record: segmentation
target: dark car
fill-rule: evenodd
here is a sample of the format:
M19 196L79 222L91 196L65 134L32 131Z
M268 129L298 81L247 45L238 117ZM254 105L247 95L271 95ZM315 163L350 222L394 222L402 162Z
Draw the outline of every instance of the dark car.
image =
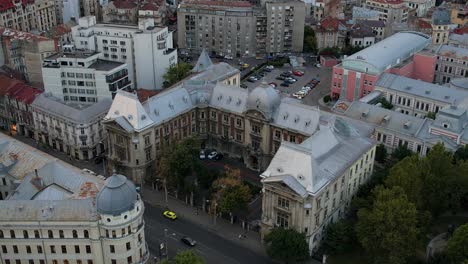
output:
M223 158L223 154L219 153L212 159L218 161L222 159Z
M249 87L245 84L243 83L239 86L242 88L247 88Z
M283 74L282 72L280 76L287 77L289 77L293 74L289 72L283 72Z
M289 84L285 82L284 82L280 84L280 86L285 87L289 87Z
M185 236L186 237L182 237L181 240L183 243L189 246L194 247L196 245L196 241L189 237Z
M283 76L279 76L275 78L278 80L285 80L285 77Z

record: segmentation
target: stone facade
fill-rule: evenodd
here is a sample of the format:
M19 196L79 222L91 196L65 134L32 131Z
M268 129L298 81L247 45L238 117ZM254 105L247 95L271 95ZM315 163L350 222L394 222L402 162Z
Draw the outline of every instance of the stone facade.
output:
M57 24L54 0L39 0L21 1L5 0L0 9L1 16L0 17L0 26L7 27L20 31L29 32L34 29L41 31L48 30ZM19 12L16 10L22 10Z

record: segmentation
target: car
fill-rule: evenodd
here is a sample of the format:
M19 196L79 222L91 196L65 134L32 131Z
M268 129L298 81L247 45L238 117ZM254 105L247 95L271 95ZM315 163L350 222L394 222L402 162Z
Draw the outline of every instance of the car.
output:
M239 86L242 88L248 88L248 86L244 83L243 83Z
M185 244L189 246L194 247L196 245L196 241L191 238L187 236L185 236L181 238L181 241Z
M217 153L219 152L213 151L212 152L208 154L208 159L213 160L215 156L219 154Z
M174 220L178 219L177 218L177 216L174 212L167 210L163 212L163 216L164 216L169 219Z
M231 55L227 55L223 57L225 58L223 59L232 60L233 58L233 56Z
M317 69L318 68L321 68L321 64L316 64Z
M293 96L294 97L298 99L301 99L305 96L300 94L294 93Z
M249 64L245 63L243 65L242 63L242 68L246 69L247 68L249 67Z
M200 150L200 155L199 156L201 160L206 159L206 157L205 150L201 149L203 150Z
M298 70L294 70L296 71L293 71L293 74L296 76L303 76L304 74L304 72Z
M224 157L223 154L219 153L217 155L213 157L213 160L219 161L220 160Z
M279 76L275 78L278 80L285 80L285 77L283 76Z
M277 83L273 82L270 83L268 84L274 87L277 87Z
M265 68L265 69L272 70L274 69L274 66L272 65L267 65Z
M286 82L284 82L280 84L280 86L285 87L289 87L289 84Z
M286 79L285 82L291 84L295 83L297 80L293 79Z
M284 72L280 74L280 76L287 77L291 76L293 74L289 72Z

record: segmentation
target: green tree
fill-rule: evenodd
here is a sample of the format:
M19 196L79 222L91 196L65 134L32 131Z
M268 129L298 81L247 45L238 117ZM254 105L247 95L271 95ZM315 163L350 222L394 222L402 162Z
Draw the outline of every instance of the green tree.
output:
M390 189L379 187L374 190L375 199L371 209L361 209L358 213L358 221L356 225L356 232L359 241L368 254L372 257L375 263L387 264L396 264L405 263L408 258L413 254L416 248L418 235L417 222L417 211L415 205L409 201L401 188L397 187Z
M423 190L423 179L421 173L422 171L420 159L417 155L407 157L401 161L397 163L390 169L389 174L385 181L385 185L389 188L398 187L402 188L409 201L415 204L419 208L423 208L423 196L422 198Z
M163 75L164 81L164 85L165 87L169 87L172 85L185 78L189 75L191 70L192 70L193 66L190 64L182 62L179 62L179 63L169 68L165 74Z
M384 145L383 144L379 144L376 148L375 156L375 160L380 163L384 163L388 155L387 151Z
M468 262L468 223L457 228L448 242L447 248L447 252L449 257L452 261L455 264Z
M163 264L204 264L206 263L204 259L200 256L194 252L190 250L184 250L186 251L182 251L178 252L172 260L164 260L159 263Z
M304 234L300 233L293 229L274 228L271 232L266 235L264 240L267 248L267 252L270 257L281 261L285 263L292 263L304 261L308 259L309 255L308 243L307 242Z
M341 50L341 54L345 55L349 55L348 56L358 52L363 49L365 48L361 46L352 46L350 45L345 47Z
M213 195L213 202L217 203L217 208L219 212L226 213L234 212L235 211L245 209L247 205L251 198L251 193L249 187L243 183L242 183L240 175L240 170L236 169L231 169L228 167L226 167L226 175L220 178L213 182L213 189L216 191Z
M436 113L434 112L428 112L426 116L426 118L433 119L437 118L436 117Z
M392 110L391 109L393 108L393 104L386 100L386 98L382 97L380 98L375 102L377 103L381 103L383 108L388 109Z
M400 161L409 156L413 155L413 152L410 150L408 148L406 144L403 144L399 146L391 153L392 158L398 161Z
M468 159L468 145L464 145L466 146L459 147L454 154L454 157L456 161L460 160L467 161Z
M317 51L317 43L315 33L313 29L309 26L305 26L304 29L304 30L303 51L307 53L316 53Z
M354 233L353 226L343 220L341 220L333 224L330 224L327 228L326 234L324 242L324 248L326 253L332 255L342 254L347 252L351 249L354 239Z

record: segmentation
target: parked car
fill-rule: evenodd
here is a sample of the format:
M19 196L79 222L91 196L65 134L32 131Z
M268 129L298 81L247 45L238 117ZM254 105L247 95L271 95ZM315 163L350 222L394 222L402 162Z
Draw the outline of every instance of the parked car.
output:
M242 63L242 68L245 69L249 67L249 64L245 63L243 65Z
M225 58L223 59L232 60L233 58L233 56L231 55L227 55L223 57Z
M273 82L270 83L268 84L274 87L277 87L277 83Z
M206 157L205 150L201 149L203 150L200 150L200 156L199 154L200 159L203 159L201 160L206 159Z
M275 78L278 80L285 80L285 77L283 76L279 76Z
M191 238L187 236L185 236L181 238L181 241L185 244L189 246L194 247L196 245L196 241Z
M303 76L304 74L304 72L299 70L295 70L294 72L293 70L293 74L296 76Z
M242 88L248 88L248 86L244 83L243 83L239 86Z
M174 212L167 210L163 212L163 216L167 218L172 220L176 220L177 218L176 214Z
M217 153L213 158L213 160L218 161L222 159L224 157L223 154L219 153Z
M258 80L259 79L255 76L250 76L248 79L249 82L254 82Z
M291 76L293 74L289 72L284 72L280 74L280 76L287 77Z
M274 68L274 66L272 65L268 65L264 68L266 69L273 70Z
M219 152L213 151L209 154L208 155L208 159L213 160L214 158L215 157L219 154L217 153Z
M297 80L293 79L286 79L285 82L291 84L295 83Z
M280 86L285 87L289 87L289 84L286 82L284 82L280 84Z
M321 68L321 64L316 64L317 69L318 68Z

